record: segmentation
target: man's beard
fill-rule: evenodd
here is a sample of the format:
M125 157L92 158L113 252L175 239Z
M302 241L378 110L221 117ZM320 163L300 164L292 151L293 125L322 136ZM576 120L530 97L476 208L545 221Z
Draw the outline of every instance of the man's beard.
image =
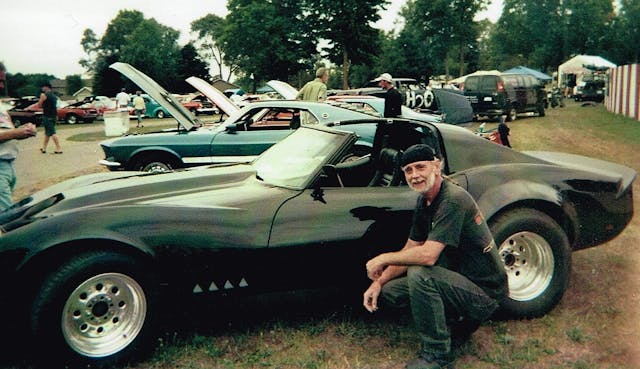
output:
M423 185L423 188L419 189L416 188L412 186L411 185L412 189L413 189L423 194L425 194L429 192L434 186L436 181L436 175L435 171L432 171L426 179Z

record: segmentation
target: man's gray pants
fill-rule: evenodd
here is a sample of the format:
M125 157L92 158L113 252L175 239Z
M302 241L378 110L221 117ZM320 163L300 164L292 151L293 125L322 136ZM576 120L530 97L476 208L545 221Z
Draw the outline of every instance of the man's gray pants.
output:
M423 353L436 355L449 354L451 350L451 335L448 321L455 321L460 318L480 322L486 320L498 308L498 302L486 294L481 288L459 273L437 266L409 266L406 276L389 281L383 286L381 295L384 303L388 304L394 307L410 307L416 328L422 340L422 347Z

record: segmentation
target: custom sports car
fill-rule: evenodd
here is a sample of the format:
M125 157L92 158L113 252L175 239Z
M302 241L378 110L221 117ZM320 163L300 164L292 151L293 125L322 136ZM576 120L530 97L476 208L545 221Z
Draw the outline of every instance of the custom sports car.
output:
M369 118L362 121L337 122L328 127L320 125L303 126L267 150L251 163L215 165L158 174L139 172L105 172L72 179L37 192L0 214L0 280L5 281L0 310L21 333L29 333L29 347L43 359L97 365L122 359L152 340L156 314L175 303L178 310L221 304L283 291L343 289L359 296L367 286L364 262L378 253L401 248L406 240L417 195L405 185L398 163L403 150L415 143L431 144L443 162L443 173L473 194L489 224L509 278L509 298L501 305L504 313L518 318L544 315L559 302L569 282L572 251L599 245L621 233L633 216L632 184L637 172L625 166L581 156L549 152L519 152L478 137L467 129L451 125ZM371 153L358 156L356 126L376 125Z
M112 170L136 170L156 172L170 171L175 169L214 163L245 162L252 160L266 149L288 135L301 125L327 124L336 121L362 119L367 119L372 116L351 110L326 104L292 100L278 100L256 101L240 109L229 99L205 81L192 76L186 80L218 106L229 118L219 125L206 126L184 108L176 99L149 77L127 64L116 63L111 66L134 81L156 101L163 104L164 108L180 123L180 129L174 131L121 137L108 140L100 143L106 157L99 162ZM366 152L371 145L374 129L364 126L356 127L361 137L359 144L362 152Z

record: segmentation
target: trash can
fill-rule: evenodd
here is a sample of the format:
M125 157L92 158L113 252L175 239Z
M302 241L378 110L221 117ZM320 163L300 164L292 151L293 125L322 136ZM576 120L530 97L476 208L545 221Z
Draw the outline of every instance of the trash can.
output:
M108 111L104 112L105 136L119 136L123 135L129 131L129 118L128 111Z

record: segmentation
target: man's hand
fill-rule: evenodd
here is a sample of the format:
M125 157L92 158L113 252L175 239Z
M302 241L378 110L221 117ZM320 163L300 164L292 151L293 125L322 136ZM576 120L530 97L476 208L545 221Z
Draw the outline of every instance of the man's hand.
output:
M378 309L378 298L380 294L382 286L378 281L374 281L370 286L365 292L363 296L363 304L366 310L372 313Z
M15 132L17 140L18 139L23 139L35 136L37 132L37 130L36 126L32 123L26 123L17 128Z
M384 254L381 254L370 260L366 263L367 274L370 279L374 281L378 279L388 264L384 262Z

